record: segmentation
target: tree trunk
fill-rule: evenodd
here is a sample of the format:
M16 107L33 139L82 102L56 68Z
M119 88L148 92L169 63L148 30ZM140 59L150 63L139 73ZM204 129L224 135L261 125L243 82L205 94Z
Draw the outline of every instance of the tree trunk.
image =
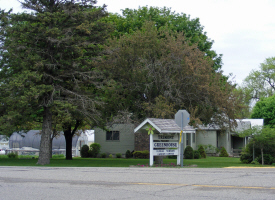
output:
M50 160L51 154L50 148L49 148L51 144L52 126L52 114L49 107L44 107L43 116L42 132L40 144L40 149L39 156L37 164L41 165L50 164Z
M70 127L69 129L68 127L65 131L64 129L64 134L66 142L66 160L72 160L72 136L73 138L71 131Z
M265 149L261 148L262 160L262 165L264 165L264 150Z
M76 132L78 128L81 124L81 120L76 120L76 124L75 122L73 131L72 128L71 130L72 124L68 123L69 124L64 124L63 126L63 130L65 138L66 144L66 160L72 160L72 141L73 137Z
M52 146L53 138L51 136L49 148L50 154L50 158L52 158Z

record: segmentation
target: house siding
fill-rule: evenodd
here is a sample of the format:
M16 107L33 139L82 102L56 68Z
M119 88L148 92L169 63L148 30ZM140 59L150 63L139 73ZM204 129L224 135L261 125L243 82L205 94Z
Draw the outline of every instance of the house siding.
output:
M196 134L196 145L197 143L196 149L197 149L199 145L209 145L209 144L215 147L217 147L217 133L216 131L212 131L208 130L207 131L203 130L201 131L197 131Z
M101 146L101 153L106 153L107 155L112 154L121 153L123 156L127 150L133 151L134 149L134 125L132 124L114 124L113 126L106 128L110 131L119 131L119 140L117 141L107 141L106 138L106 130L100 129L101 128L96 128L94 129L95 133L94 143L99 143Z

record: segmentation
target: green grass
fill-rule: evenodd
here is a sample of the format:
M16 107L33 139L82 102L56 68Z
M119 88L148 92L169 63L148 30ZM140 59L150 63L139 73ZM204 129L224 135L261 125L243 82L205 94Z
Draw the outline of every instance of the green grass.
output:
M149 159L135 159L113 158L73 158L73 160L66 160L63 158L57 158L59 157L51 159L51 164L44 166L53 167L128 167L132 165L134 166L143 165L149 165ZM205 159L184 159L184 166L197 165L198 168L213 168L234 167L261 167L262 165L249 164L245 164L241 163L239 158L225 157L208 157ZM25 157L22 156L18 159L12 159L2 155L0 158L0 166L38 166L36 164L39 158ZM165 159L162 161L166 164L172 163L176 164L176 159Z

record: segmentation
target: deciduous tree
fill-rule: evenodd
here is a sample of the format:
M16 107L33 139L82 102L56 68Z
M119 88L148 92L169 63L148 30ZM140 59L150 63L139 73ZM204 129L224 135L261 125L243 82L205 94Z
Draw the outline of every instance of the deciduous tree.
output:
M252 70L249 75L250 76L247 76L243 82L242 87L241 87L244 92L249 100L251 101L249 102L256 102L260 100L261 98L265 97L269 97L275 94L275 57L270 57L265 60L265 62L260 64L260 69L256 70Z
M213 59L212 67L216 70L221 69L222 61L222 54L218 55L212 48L214 41L209 39L206 32L204 32L204 27L200 23L199 18L191 19L190 16L183 13L177 13L166 7L161 8L155 7L149 7L139 7L139 9L131 9L127 8L122 11L122 15L116 14L111 14L108 19L113 22L116 28L115 32L112 35L116 37L120 37L125 34L131 34L137 31L137 30L141 30L144 25L147 21L153 22L155 26L158 30L168 27L169 30L183 34L185 38L185 42L192 44L196 44L201 51L205 52L207 56Z
M106 52L110 54L105 56L99 64L102 70L104 70L109 78L118 85L120 89L116 90L120 98L117 105L126 108L140 119L152 116L152 109L144 109L145 105L149 105L154 108L153 104L157 105L160 97L164 98L168 103L165 107L173 105L173 109L176 110L186 108L191 114L193 122L204 123L214 123L219 125L223 125L225 121L230 123L230 119L235 119L236 115L241 107L237 98L232 91L234 87L223 77L221 73L217 72L212 68L213 61L210 57L205 57L205 53L199 50L196 44L190 45L186 40L183 34L172 32L168 29L158 30L153 22L147 22L143 27L132 34L121 36L119 40L115 39L109 42L109 46Z
M261 100L257 102L253 108L252 112L251 117L257 119L264 119L264 125L268 125L272 127L274 127L275 125L275 95L273 95L273 96L260 99Z

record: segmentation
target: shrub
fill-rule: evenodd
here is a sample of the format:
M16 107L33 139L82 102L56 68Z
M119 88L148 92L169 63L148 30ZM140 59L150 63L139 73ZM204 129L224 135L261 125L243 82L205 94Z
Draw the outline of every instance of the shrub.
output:
M131 154L130 150L127 150L125 154L126 159L127 158L131 158L132 156L132 152Z
M116 158L121 158L122 156L122 154L121 153L117 153L116 156Z
M16 152L12 152L7 154L8 158L18 158L18 153Z
M113 158L113 155L111 154L109 154L109 158Z
M244 152L242 152L240 157L240 161L245 164L251 163L253 160L253 158L251 154Z
M91 157L96 158L100 152L101 146L99 143L94 143L90 145L91 153Z
M171 155L167 157L169 158L167 159L177 159L177 155Z
M106 153L101 153L100 156L102 158L106 158L107 157Z
M259 164L259 162L255 160L256 161L252 161L251 164Z
M94 157L92 152L90 148L88 151L88 157L93 158Z
M51 158L64 158L65 157L64 154L56 154L51 156L53 157Z
M195 150L194 153L194 159L200 159L201 157L200 152L197 150Z
M229 156L225 148L223 146L222 148L219 156L222 157L228 157Z
M187 146L184 151L184 158L187 159L193 159L194 157L194 152L192 147L191 146Z
M201 158L206 158L206 153L203 146L201 144L198 149L198 150L200 154Z
M89 146L85 144L85 145L82 146L80 152L82 158L86 158L89 157L89 152L88 154L89 148Z
M249 160L243 160L242 163L245 164L249 164Z
M264 159L264 164L272 165L271 164L273 163L274 159L270 154L265 154L263 155ZM262 156L258 156L255 160L259 162L261 165L262 161Z
M149 151L147 150L143 151L135 151L133 154L135 158L144 159L148 159L149 157Z

